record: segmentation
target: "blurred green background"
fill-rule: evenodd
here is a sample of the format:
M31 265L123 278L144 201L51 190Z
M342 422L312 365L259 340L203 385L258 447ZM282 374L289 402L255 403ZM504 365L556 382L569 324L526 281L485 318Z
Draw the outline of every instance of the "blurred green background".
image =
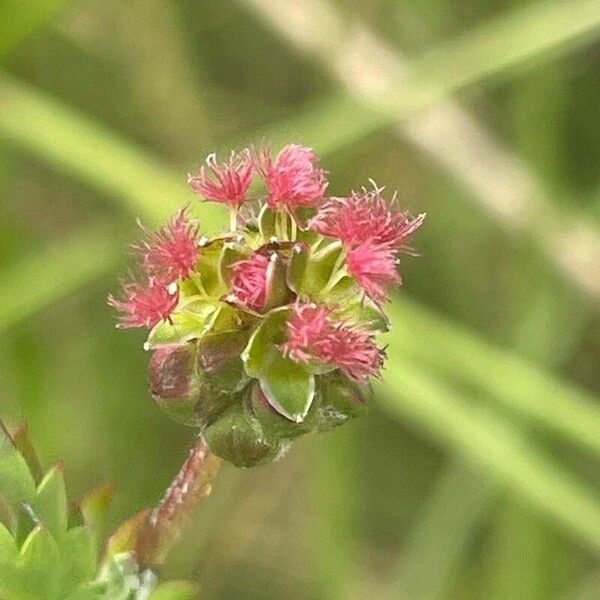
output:
M226 467L166 566L165 575L199 580L203 598L228 599L600 599L600 438L598 300L600 293L600 2L596 0L539 1L479 0L1 0L0 13L0 416L13 425L26 419L46 464L63 457L72 494L109 479L119 489L114 522L159 499L193 441L193 432L174 425L155 408L147 392L142 331L117 332L106 298L127 266L126 244L137 236L135 216L155 225L188 200L209 231L219 229L220 210L195 202L184 180L209 153L267 140L275 147L292 140L315 147L330 173L330 192L341 196L370 178L399 192L403 205L429 217L414 241L422 258L403 260L404 286L393 300L388 369L370 414L338 431L300 440L284 460L246 472Z

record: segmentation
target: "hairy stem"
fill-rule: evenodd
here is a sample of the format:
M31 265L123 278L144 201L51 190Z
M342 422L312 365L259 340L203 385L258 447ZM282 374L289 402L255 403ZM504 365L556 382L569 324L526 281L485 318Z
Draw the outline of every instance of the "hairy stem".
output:
M139 535L136 550L137 558L140 565L155 567L162 565L169 551L191 518L194 509L201 499L209 494L212 488L212 482L221 464L222 460L210 452L202 440L198 439L197 443L190 451L189 455L158 506L151 512L146 526Z

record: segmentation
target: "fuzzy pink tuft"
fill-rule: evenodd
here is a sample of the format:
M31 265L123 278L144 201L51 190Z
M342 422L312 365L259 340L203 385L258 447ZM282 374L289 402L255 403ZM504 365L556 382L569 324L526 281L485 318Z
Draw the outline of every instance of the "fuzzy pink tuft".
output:
M237 262L232 265L233 276L231 282L231 287L232 293L240 303L244 305L251 310L258 311L262 310L266 302L268 283L268 271L270 263L269 256L257 253L248 258Z
M325 171L316 165L318 157L312 149L295 144L291 144L284 147L274 161L267 148L263 150L259 158L260 172L267 186L268 192L267 199L270 207L274 209L286 207L293 212L299 207L314 206L323 196L328 184L325 177Z
M294 307L294 311L287 325L287 340L281 347L282 352L296 362L316 361L337 366L349 377L357 381L366 382L369 376L378 377L385 357L384 352L373 341L374 335L368 331L331 317L333 307L321 305L297 303Z
M123 328L140 327L144 326L150 328L162 320L169 320L170 315L177 305L179 298L178 289L173 290L160 281L154 278L150 278L147 287L138 282L128 282L123 284L124 299L120 300L110 295L108 299L108 304L120 311L122 315L119 321L118 327Z
M168 284L180 278L187 278L194 271L198 257L199 225L196 221L190 220L186 213L187 208L183 208L175 214L167 224L157 232L147 233L147 239L140 245L133 247L135 251L141 255L143 268L147 274Z
M349 250L347 256L348 270L369 297L378 302L388 301L391 289L399 284L401 280L396 268L396 253L390 245L372 243L367 242Z
M404 250L409 249L408 243L410 236L420 227L426 215L421 215L412 219L407 211L392 211L381 195L382 189L375 187L374 191L353 192L351 196L340 198L332 197L321 206L316 216L309 221L309 226L321 234L338 238L348 245L362 244L370 241L382 244L386 244L398 250Z
M238 154L232 152L228 162L219 165L215 154L209 155L205 163L212 174L208 173L205 166L201 167L197 175L188 177L188 182L195 191L207 199L228 205L237 210L244 202L255 171L254 162L250 150L246 149Z

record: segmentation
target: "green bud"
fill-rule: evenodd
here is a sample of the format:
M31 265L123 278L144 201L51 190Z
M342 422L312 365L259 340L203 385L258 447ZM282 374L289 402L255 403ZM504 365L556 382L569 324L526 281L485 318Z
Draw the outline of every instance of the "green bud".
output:
M251 467L270 462L283 454L289 446L289 442L280 440L274 436L268 434L247 407L237 404L230 408L214 423L206 429L204 436L206 444L213 453L239 467Z
M254 382L248 392L248 399L251 410L253 414L265 432L270 436L280 439L291 439L307 433L313 429L315 425L316 417L317 412L314 407L310 410L305 419L301 423L293 422L283 416L273 408L262 391L258 382Z
M197 408L200 392L200 383L194 368L195 362L196 344L192 342L180 345L171 345L158 348L151 357L148 370L152 396L156 402L171 418L188 426L199 426L201 421L197 413Z
M317 411L317 427L319 431L326 431L343 424L347 421L364 413L367 408L367 400L370 392L367 386L359 384L350 380L340 372L333 372L319 378L319 394L320 400Z

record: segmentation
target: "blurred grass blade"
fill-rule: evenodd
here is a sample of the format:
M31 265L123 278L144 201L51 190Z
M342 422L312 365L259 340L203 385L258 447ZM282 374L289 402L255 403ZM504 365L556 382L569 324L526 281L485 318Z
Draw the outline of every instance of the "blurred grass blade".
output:
M179 175L173 173L141 150L117 137L92 120L69 109L33 89L14 81L2 73L0 77L0 136L26 148L58 168L73 175L116 200L134 213L156 222L165 220L174 210L192 197L183 172ZM208 203L203 207L203 224L206 229L214 229L220 222L223 212L219 206Z
M401 367L388 370L385 383L377 386L382 396L381 404L390 414L414 424L449 450L457 453L515 492L518 496L558 525L567 533L586 544L596 552L600 553L600 497L566 470L554 462L496 414L485 413L474 405L430 378L414 363L405 358ZM402 355L392 342L391 347L392 354Z
M395 335L391 344L391 362L397 357L399 368L405 356L430 369L434 369L454 378L458 376L464 381L479 388L482 392L511 411L525 418L534 426L542 426L561 434L564 438L594 452L596 456L600 456L600 408L594 399L573 387L561 382L550 373L530 364L523 358L489 344L470 332L404 298L397 297L389 309L390 317L395 326Z
M13 325L20 320L72 293L77 288L94 280L120 263L119 256L115 250L114 233L104 226L84 230L66 240L50 246L42 253L36 253L20 261L13 264L2 272L3 285L0 291L0 330Z
M500 488L493 479L461 461L452 459L451 464L442 466L442 472L436 482L435 488L421 509L416 526L411 532L402 554L401 568L391 581L389 600L401 597L400 590L411 600L433 600L444 597L444 587L462 559L484 514L495 499Z
M360 23L346 21L333 5L322 0L282 0L276 4L266 0L245 0L291 43L310 53L327 67L363 109L355 108L354 123L368 122L360 128L366 132L380 127L382 123L371 116L378 111L402 138L407 138L451 173L469 190L480 207L506 227L525 231L531 235L540 251L570 279L588 294L600 296L600 236L588 220L561 213L553 204L534 175L461 108L444 99L463 88L489 78L512 75L538 61L551 59L593 39L600 29L600 0L554 1L538 2L505 14L414 60L406 60L380 40L375 33ZM320 122L323 131L329 130L329 122ZM335 124L338 116L332 113L330 119ZM349 104L344 110L353 110Z
M0 56L6 53L38 29L52 20L59 10L68 4L70 0L37 0L33 1L13 0L4 0L0 5Z

